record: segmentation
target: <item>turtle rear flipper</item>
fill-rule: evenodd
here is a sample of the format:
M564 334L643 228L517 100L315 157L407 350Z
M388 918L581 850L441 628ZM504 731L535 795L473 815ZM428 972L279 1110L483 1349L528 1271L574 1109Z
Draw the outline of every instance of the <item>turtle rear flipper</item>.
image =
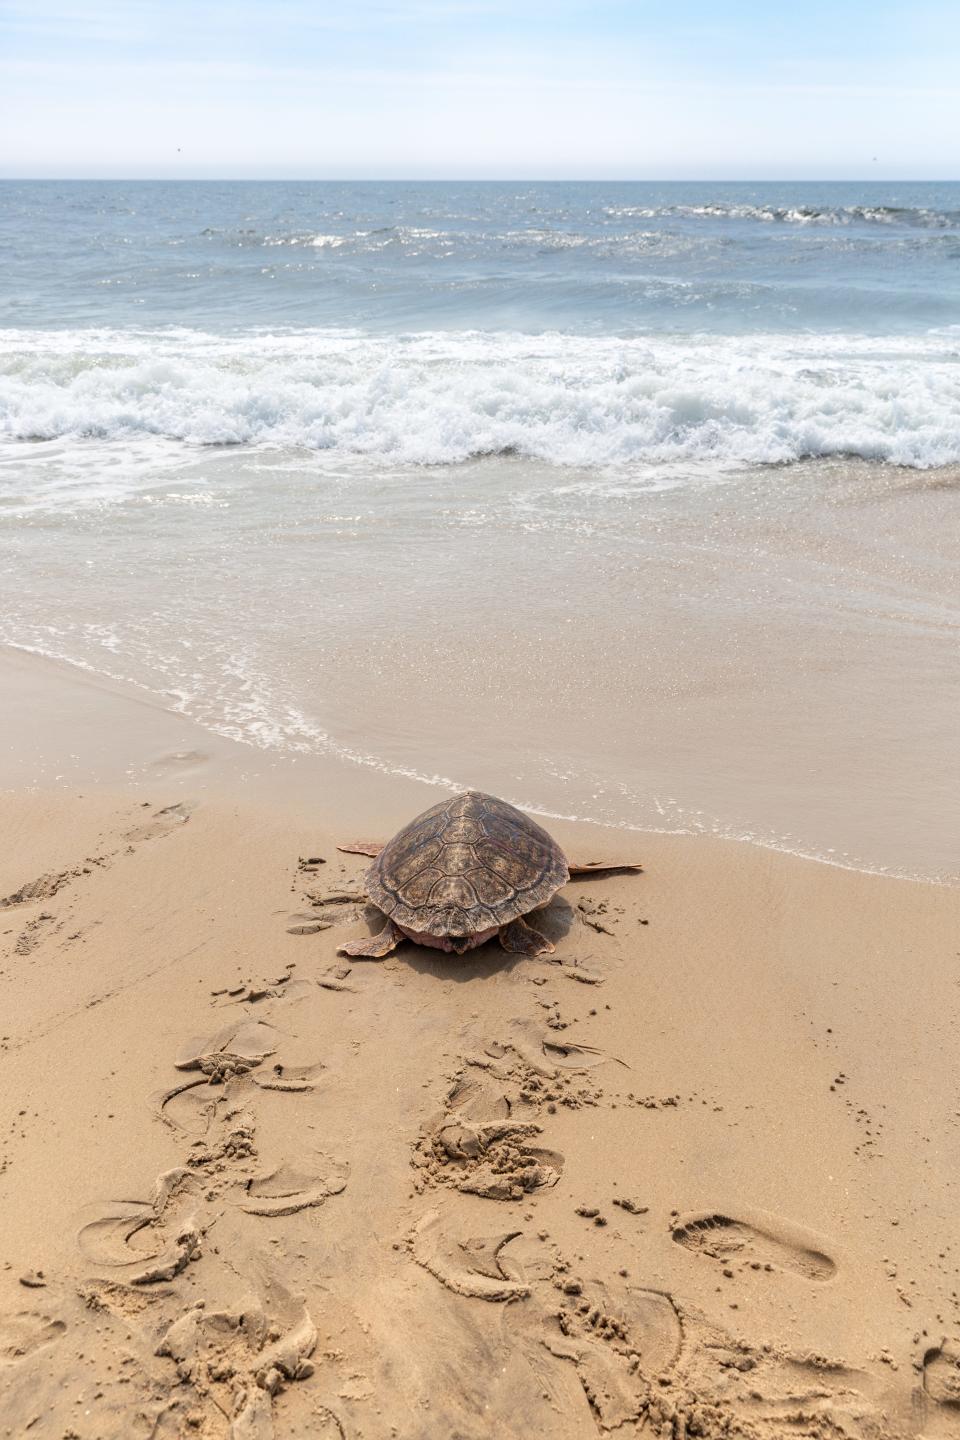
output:
M346 942L338 947L338 953L360 958L380 959L392 952L404 937L403 933L389 920L380 932L352 941Z
M571 877L590 874L609 874L641 872L644 867L638 863L592 861L576 862L568 859L568 869Z
M555 947L545 936L528 924L520 916L501 928L499 932L500 945L507 951L532 957L555 952Z

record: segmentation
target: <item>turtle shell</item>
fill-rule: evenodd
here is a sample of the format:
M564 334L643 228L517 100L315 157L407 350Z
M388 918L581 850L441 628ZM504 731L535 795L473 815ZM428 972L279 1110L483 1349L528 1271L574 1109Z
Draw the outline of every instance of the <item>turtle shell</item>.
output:
M552 837L523 813L500 799L472 790L439 803L415 818L387 843L365 875L371 901L401 927L437 937L464 937L504 925L545 903L570 878L566 858Z

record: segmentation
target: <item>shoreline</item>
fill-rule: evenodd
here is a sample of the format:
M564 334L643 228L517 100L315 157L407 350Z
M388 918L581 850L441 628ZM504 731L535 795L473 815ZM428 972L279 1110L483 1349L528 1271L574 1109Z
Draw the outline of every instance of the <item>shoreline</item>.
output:
M288 762L206 734L185 718L35 660L0 655L7 740L0 759L7 842L0 871L0 1436L238 1440L285 1437L444 1440L451 1434L593 1440L598 1432L780 1438L784 1432L856 1440L948 1440L958 1434L955 1388L960 1342L957 1260L950 1237L956 1206L960 892L930 883L900 884L743 843L549 823L565 848L644 862L644 873L573 881L545 913L557 954L522 962L489 945L458 960L404 946L382 963L344 963L335 946L370 923L358 905L328 898L359 884L366 861L336 852L336 840L389 833L436 797L436 790L310 757Z
M321 792L335 795L334 808L341 810L360 801L364 814L379 817L384 810L393 829L441 796L457 789L452 783L398 772L336 754L276 752L218 734L131 684L87 669L83 664L39 654L24 646L0 644L0 692L4 693L9 734L15 736L6 755L0 752L0 792L24 784L31 764L42 774L64 765L62 740L75 725L83 737L80 751L67 751L77 764L77 782L128 783L134 775L141 784L165 770L172 780L179 769L196 777L196 783L222 794L239 784L271 805L297 803L292 793L309 780ZM504 797L531 814L561 828L601 832L617 853L628 851L636 836L641 846L647 837L752 847L792 859L856 874L954 890L960 889L960 876L912 875L789 847L764 838L688 828L670 829L603 821L559 813L512 796ZM99 738L101 707L109 707L126 738L126 764L106 755ZM41 720L51 712L56 717L46 731L36 731L37 706ZM75 733L68 744L78 744Z

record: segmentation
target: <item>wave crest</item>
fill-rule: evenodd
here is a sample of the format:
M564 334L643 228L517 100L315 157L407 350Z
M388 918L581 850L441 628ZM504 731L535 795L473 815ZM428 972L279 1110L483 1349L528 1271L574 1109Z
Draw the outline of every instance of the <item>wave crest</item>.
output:
M594 466L639 462L712 460L723 464L780 463L808 457L848 454L922 468L960 462L960 340L955 333L895 340L845 336L659 337L647 340L494 334L424 334L382 339L340 330L224 337L190 331L50 333L0 331L0 433L12 440L159 437L195 445L243 445L336 450L414 464L455 463L486 454L510 453L564 465Z
M611 219L652 219L671 216L686 219L727 219L802 225L847 226L858 224L879 225L898 225L926 229L955 229L960 227L960 211L934 211L929 208L885 205L854 205L827 207L804 205L780 206L739 202L711 202L697 205L683 204L650 207L638 206L613 206L605 208L604 213Z

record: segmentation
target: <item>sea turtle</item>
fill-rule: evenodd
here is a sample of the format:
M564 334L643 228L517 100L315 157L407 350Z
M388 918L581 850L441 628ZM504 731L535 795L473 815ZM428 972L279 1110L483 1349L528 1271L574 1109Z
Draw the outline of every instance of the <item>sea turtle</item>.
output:
M405 939L460 955L497 935L506 951L533 956L554 951L554 945L522 917L543 905L575 874L614 869L640 870L640 865L570 864L553 838L530 818L503 800L473 790L437 803L410 822L385 844L360 842L338 848L376 857L364 878L369 898L384 914L387 922L378 933L339 946L343 954L381 959Z

